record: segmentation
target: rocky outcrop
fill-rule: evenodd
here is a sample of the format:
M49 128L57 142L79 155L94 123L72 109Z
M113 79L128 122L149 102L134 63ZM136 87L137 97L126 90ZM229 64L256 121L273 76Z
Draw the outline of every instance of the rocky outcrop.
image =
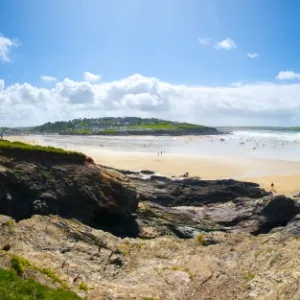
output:
M242 182L230 179L228 180L203 180L190 178L184 179L173 179L154 175L148 179L144 179L138 176L133 176L132 179L133 184L135 185L140 196L140 201L150 201L157 204L170 207L177 206L201 206L215 203L219 203L231 201L239 197L247 197L253 199L261 198L268 195L269 193L262 189L257 184L248 182Z
M12 155L8 152L0 157L0 215L0 239L0 268L12 268L12 259L18 259L23 273L20 278L33 278L54 288L67 287L86 299L137 300L153 299L157 300L252 299L266 300L281 299L298 300L300 296L298 266L300 262L299 249L300 217L298 198L293 199L283 196L273 196L261 189L256 184L229 180L206 181L194 178L174 179L153 175L151 171L141 173L115 170L96 165L90 160L65 159L62 153L53 155L40 152L36 155Z
M35 214L55 214L67 218L75 218L86 224L96 227L104 228L117 234L136 236L137 230L134 215L138 205L137 193L126 177L115 171L97 167L93 163L68 160L68 156L61 155L53 155L46 152L34 157L24 151L23 156L10 155L0 156L0 214L8 215L17 220L28 218Z
M25 258L31 263L24 266L24 276L33 278L53 287L67 285L86 300L126 300L130 299L141 300L149 299L180 300L228 299L265 300L281 299L296 300L300 299L299 278L299 238L282 232L271 233L254 236L246 233L236 232L229 233L215 232L202 234L196 238L185 240L168 237L162 237L150 240L129 238L121 239L101 230L97 230L74 220L69 220L54 216L34 216L16 223L7 217L0 216L0 245L2 249L0 257L0 268L9 268L14 255ZM86 290L79 289L82 284L86 285Z
M146 178L142 175L131 174L130 176L140 196L140 203L138 213L140 232L141 237L148 238L166 235L171 235L181 238L191 238L202 232L222 231L227 232L246 232L255 235L269 232L277 228L283 227L283 230L298 231L298 221L299 205L296 199L291 199L284 196L273 196L259 187L257 184L232 180L221 180L211 181L195 179L172 179L160 176L153 176Z
M203 232L246 232L255 235L264 233L268 233L273 230L277 229L295 234L299 234L300 230L299 204L291 199L284 196L278 196L274 197L268 196L260 199L242 198L238 198L232 201L207 205L200 207L192 207L188 206L182 207L166 207L149 202L141 202L139 206L138 217L140 230L139 235L144 238L154 238L160 236L168 235L183 238L192 238Z

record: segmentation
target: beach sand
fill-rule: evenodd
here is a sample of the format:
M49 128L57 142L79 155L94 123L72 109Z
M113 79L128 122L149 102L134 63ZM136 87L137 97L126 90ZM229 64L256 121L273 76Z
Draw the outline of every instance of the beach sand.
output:
M197 176L203 179L217 179L230 178L243 181L255 182L265 189L270 191L270 186L272 182L275 184L274 188L277 194L282 194L291 195L300 191L300 162L269 159L259 159L239 157L224 157L184 154L164 153L158 156L158 153L138 152L125 152L106 150L106 149L80 145L71 147L67 146L67 150L73 150L80 151L93 158L96 163L114 168L134 171L147 170L152 170L162 175L173 176L179 176L189 171L189 176ZM33 136L23 137L6 137L6 139L13 141L21 141L33 144L38 144L39 140Z

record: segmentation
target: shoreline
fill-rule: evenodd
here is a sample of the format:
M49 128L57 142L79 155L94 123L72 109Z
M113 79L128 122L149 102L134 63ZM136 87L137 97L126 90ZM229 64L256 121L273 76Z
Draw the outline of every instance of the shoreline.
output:
M118 169L133 171L150 170L163 176L176 177L182 176L185 172L189 172L189 177L199 177L206 180L226 179L230 178L241 181L246 181L258 183L262 187L269 192L272 181L275 185L276 194L284 194L290 196L300 191L300 162L296 161L267 159L250 158L238 157L214 156L191 154L164 153L158 156L157 153L126 151L114 151L103 148L99 148L89 145L69 145L64 149L83 152L85 155L92 157L96 164L98 164ZM30 143L35 145L39 143L38 136L7 136L5 139Z

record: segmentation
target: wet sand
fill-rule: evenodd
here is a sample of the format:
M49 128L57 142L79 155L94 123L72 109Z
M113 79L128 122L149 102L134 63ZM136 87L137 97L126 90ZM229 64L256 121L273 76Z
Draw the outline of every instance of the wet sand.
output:
M192 176L197 176L203 179L216 179L231 178L239 180L255 182L259 184L267 190L270 190L271 183L274 182L275 186L274 188L277 194L281 194L292 195L300 190L300 161L296 161L276 159L263 159L244 157L209 156L205 155L168 153L164 153L160 156L156 151L155 153L131 151L114 151L101 147L90 146L85 143L74 145L70 145L66 143L66 149L80 151L93 158L96 163L120 169L136 171L145 170L145 169L154 171L162 175L175 176L179 176L187 172ZM23 137L7 137L5 139L22 141L34 144L44 143L38 137L32 136L25 136ZM53 147L57 145L53 139ZM50 139L48 143L52 144Z

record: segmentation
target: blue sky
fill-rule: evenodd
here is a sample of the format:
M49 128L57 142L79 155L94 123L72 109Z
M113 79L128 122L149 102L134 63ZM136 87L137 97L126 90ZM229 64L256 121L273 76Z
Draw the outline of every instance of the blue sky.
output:
M266 83L273 84L275 89L281 88L292 89L293 101L285 106L281 106L290 98L275 98L274 103L282 108L281 113L276 112L264 123L271 124L298 122L292 112L297 106L295 97L299 95L300 51L299 33L300 29L300 2L291 0L150 0L50 0L1 0L0 5L0 32L2 36L2 49L4 38L14 43L1 52L0 38L0 78L2 82L2 97L0 81L0 108L6 106L0 113L0 125L11 123L7 105L16 105L9 110L19 116L14 122L27 125L29 115L43 112L43 117L30 120L34 123L82 115L77 112L83 108L91 116L101 116L105 113L120 115L134 111L144 116L165 112L160 116L175 119L186 119L198 122L197 116L188 116L193 110L186 113L170 111L170 104L185 102L183 107L187 107L191 98L200 111L215 104L219 110L225 105L229 109L240 105L245 111L245 117L236 121L248 124L261 124L259 113L272 110L272 99L283 92L275 91L255 100L265 104L256 117L246 110L252 105L239 102L240 89L234 94L227 88L233 84L237 89L249 85ZM193 87L217 87L213 92L213 103L207 103L211 91L199 90L194 94ZM211 111L211 118L204 112L206 123L220 123ZM168 94L162 90L167 84L176 88ZM53 101L64 102L65 106L55 109ZM127 85L137 81L142 84L128 90ZM85 92L92 94L92 100L84 102ZM123 86L121 90L111 92L112 85ZM84 76L85 71L96 75L93 79ZM74 113L64 115L62 110L69 108ZM180 86L188 87L188 91L179 93ZM53 81L43 80L41 76L53 77ZM107 99L107 93L118 96ZM18 92L10 92L18 84ZM72 101L69 95L78 94ZM29 100L32 93L40 93ZM288 120L282 119L282 115L289 116ZM133 80L134 74L141 74ZM227 126L231 120L224 120ZM44 103L49 98L51 103Z

